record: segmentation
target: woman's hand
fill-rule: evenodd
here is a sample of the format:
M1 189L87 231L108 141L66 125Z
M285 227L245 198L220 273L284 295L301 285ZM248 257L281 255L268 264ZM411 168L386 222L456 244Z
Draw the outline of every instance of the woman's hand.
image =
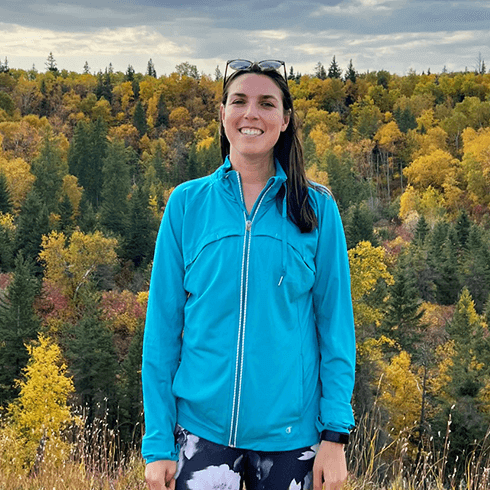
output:
M170 460L161 460L146 464L145 475L145 479L150 490L174 490L176 482L174 478L177 468L177 462Z
M343 444L327 441L322 441L315 458L313 469L313 490L340 490L347 477L347 468ZM323 482L325 486L323 488Z

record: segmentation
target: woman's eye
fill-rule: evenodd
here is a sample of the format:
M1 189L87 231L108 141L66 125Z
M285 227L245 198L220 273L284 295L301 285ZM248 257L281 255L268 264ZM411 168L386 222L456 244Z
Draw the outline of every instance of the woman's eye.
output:
M242 104L244 101L241 99L237 99L233 101L232 100L232 104Z

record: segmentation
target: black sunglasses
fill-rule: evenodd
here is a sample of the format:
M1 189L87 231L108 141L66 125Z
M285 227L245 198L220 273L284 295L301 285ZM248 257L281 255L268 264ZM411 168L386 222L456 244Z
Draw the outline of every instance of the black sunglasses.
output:
M281 75L281 66L284 70L284 78L287 84L287 77L286 66L284 61L276 60L264 60L257 62L253 62L248 60L238 59L227 61L225 69L225 73L223 79L223 87L226 83L227 79L227 73L228 67L235 71L245 71L249 69L254 66L256 66L262 71L278 71Z

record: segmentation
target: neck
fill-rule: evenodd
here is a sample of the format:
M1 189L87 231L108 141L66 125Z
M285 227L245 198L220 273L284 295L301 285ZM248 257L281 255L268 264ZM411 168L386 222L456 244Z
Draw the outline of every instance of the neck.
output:
M246 185L265 185L269 179L271 177L275 175L275 167L273 155L268 156L264 158L264 156L260 156L249 158L243 158L243 156L234 154L230 151L230 160L232 168L240 173L242 183Z

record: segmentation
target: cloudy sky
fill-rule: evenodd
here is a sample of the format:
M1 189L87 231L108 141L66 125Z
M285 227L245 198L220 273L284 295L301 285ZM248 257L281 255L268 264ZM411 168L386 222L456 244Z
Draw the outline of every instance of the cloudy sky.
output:
M93 72L103 70L112 62L114 69L125 71L130 63L138 72L145 72L149 58L153 60L158 75L171 73L177 64L186 61L196 65L201 72L213 74L218 64L222 70L227 59L242 58L253 60L282 59L299 73L312 73L320 60L327 68L334 56L343 70L352 58L355 69L361 72L385 69L403 75L410 70L440 72L445 65L450 72L476 68L479 54L490 68L490 0L254 0L235 2L222 0L0 0L0 60L7 56L10 67L29 69L34 64L39 71L44 71L47 56L52 52L59 68L81 72L86 60Z

